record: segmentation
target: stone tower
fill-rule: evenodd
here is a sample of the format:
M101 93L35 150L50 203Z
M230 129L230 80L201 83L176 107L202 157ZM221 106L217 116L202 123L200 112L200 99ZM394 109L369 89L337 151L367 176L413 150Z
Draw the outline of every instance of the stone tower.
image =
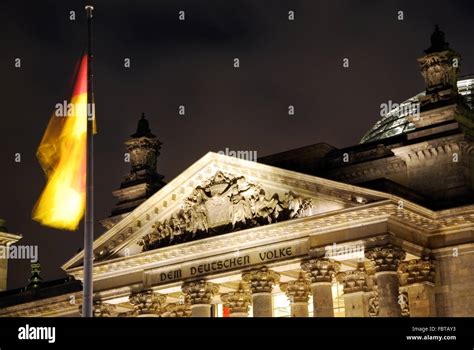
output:
M457 101L458 96L457 83L460 64L461 62L461 56L449 47L449 43L446 41L444 32L439 29L437 24L435 30L431 36L431 46L424 51L425 55L418 59L420 70L426 85L425 96L420 98L420 104L421 110L425 110L450 104Z
M124 158L130 162L130 172L124 178L119 189L113 192L113 195L118 198L118 202L113 209L111 214L108 218L101 220L101 224L108 230L124 217L141 204L153 194L166 184L163 180L164 176L157 173L156 168L156 163L159 152L162 143L151 132L148 121L143 112L140 120L139 120L136 132L132 134L130 139L125 142L127 152Z

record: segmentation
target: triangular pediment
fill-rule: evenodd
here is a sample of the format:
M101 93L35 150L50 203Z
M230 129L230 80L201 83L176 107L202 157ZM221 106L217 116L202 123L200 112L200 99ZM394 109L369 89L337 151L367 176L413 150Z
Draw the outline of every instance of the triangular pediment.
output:
M337 211L389 198L387 194L266 165L210 152L196 162L124 218L95 241L93 246L95 261L104 261L137 254L167 246L263 226L284 223L290 225L293 219ZM62 267L66 269L82 265L83 252L80 252Z

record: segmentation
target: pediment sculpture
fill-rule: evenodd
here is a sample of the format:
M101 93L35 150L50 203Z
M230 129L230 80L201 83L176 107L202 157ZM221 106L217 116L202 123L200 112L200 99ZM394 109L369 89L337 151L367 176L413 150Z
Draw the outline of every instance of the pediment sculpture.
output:
M216 235L306 216L310 215L312 204L311 199L302 197L291 191L281 194L275 193L271 194L266 192L262 186L248 181L242 176L236 176L218 171L215 175L193 190L192 194L184 200L180 208L165 220L157 222L153 225L153 231L141 238L138 244L142 246L144 251L161 247Z

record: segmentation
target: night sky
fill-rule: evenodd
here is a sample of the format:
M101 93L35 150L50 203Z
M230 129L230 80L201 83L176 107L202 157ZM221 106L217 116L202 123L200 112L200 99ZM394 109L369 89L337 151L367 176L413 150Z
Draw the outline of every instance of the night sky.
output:
M117 188L130 167L124 161L124 141L134 132L141 112L145 112L153 132L163 144L157 170L169 181L209 151L229 149L257 151L262 156L320 142L326 142L339 148L357 144L363 135L380 117L380 103L401 102L424 89L416 60L429 45L429 38L437 22L445 33L449 44L462 55L461 76L474 72L474 1L464 1L340 1L190 0L116 1L94 1L95 93L99 134L95 139L95 215L97 220L108 216L115 202L111 192ZM45 177L34 154L56 103L69 99L74 66L85 46L86 28L84 1L17 1L3 1L0 5L0 65L2 113L0 144L1 181L0 218L6 219L9 231L24 235L19 244L38 244L43 280L66 276L59 267L82 247L82 224L78 232L66 232L45 228L31 220L31 211L45 184ZM8 288L24 287L30 274L29 260L10 260ZM178 115L178 105L185 105L186 116ZM295 21L288 21L288 10L295 10ZM342 61L346 56L351 61L348 69L343 68ZM240 69L233 68L233 58L240 58ZM295 115L288 116L288 105L295 105ZM185 22L178 20L179 10L185 10ZM21 58L21 68L14 68L14 58ZM124 68L124 58L131 58L131 68ZM398 10L404 11L404 21L397 20ZM76 11L76 21L69 20L70 11ZM15 163L15 153L21 153L21 163ZM105 231L97 223L96 237Z

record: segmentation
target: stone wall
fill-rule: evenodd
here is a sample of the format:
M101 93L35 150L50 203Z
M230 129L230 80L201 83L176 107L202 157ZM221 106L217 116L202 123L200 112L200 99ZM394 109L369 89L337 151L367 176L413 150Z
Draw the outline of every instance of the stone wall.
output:
M5 291L7 287L7 266L8 260L6 259L0 259L0 291Z
M474 244L467 245L453 248L446 248L436 256L436 272L435 295L437 314L438 317L447 316L465 317L474 315Z

